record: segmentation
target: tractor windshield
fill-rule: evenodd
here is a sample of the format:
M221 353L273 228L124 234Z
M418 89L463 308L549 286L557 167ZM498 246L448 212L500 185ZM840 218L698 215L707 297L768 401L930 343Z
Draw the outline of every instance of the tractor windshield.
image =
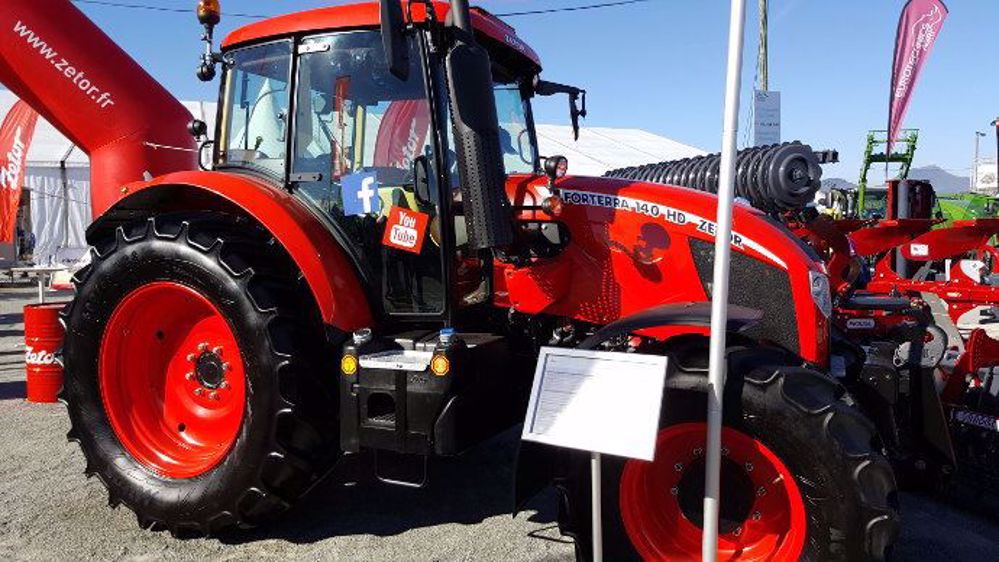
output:
M222 125L216 164L221 167L230 166L242 166L280 178L284 177L286 157L290 77L292 45L291 41L280 41L242 49L226 55L228 68L224 84Z

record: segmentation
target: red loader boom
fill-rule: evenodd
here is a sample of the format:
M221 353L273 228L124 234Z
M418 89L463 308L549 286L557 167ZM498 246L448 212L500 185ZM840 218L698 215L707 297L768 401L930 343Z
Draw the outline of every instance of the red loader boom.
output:
M98 217L122 197L124 185L144 178L197 167L196 144L186 128L192 116L179 102L68 0L6 0L0 4L0 81L31 106L91 157L91 195L93 217Z

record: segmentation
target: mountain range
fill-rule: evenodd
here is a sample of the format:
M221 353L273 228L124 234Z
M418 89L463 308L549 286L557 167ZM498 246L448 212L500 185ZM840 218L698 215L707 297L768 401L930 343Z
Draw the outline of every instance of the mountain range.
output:
M955 175L936 165L911 168L909 178L929 181L937 193L957 193L969 191L970 177ZM841 178L830 178L821 180L824 189L838 188L843 189L857 188L857 183ZM876 181L871 181L871 185L876 185Z

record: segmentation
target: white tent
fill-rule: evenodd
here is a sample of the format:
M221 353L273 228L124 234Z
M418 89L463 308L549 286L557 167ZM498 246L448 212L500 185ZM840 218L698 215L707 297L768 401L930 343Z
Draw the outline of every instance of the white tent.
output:
M642 130L593 127L581 127L579 141L573 141L572 127L568 126L538 124L536 128L541 154L545 156L562 155L569 160L569 174L587 176L600 176L610 170L631 166L704 155L706 151Z
M72 264L86 255L87 249L85 231L91 220L89 158L44 119L39 119L27 156L27 168L24 180L24 197L30 197L30 226L34 241L33 262L37 265ZM216 115L216 104L205 102L183 102L195 117L203 120L213 129ZM11 91L0 91L0 115L5 115L18 100ZM13 248L8 246L1 252L0 261L9 262L16 258Z

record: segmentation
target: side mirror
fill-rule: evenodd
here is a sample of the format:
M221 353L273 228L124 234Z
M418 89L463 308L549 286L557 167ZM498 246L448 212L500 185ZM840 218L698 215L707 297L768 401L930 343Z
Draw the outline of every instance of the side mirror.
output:
M405 35L405 25L401 2L397 0L381 0L380 5L381 31L384 49L390 73L401 81L408 81L410 66L409 51L406 44Z
M537 95L542 96L550 96L558 94L565 94L569 97L570 113L570 117L574 134L574 139L578 141L580 128L580 118L585 118L587 115L586 100L586 91L576 87L542 80L539 75L534 81L534 90Z
M199 145L198 156L198 160L199 168L203 171L211 171L213 162L211 161L212 155L210 151L206 156L206 150L214 147L214 140L205 140Z
M418 204L422 206L430 206L434 205L430 191L430 185L427 156L421 155L413 159L413 177L415 198Z

